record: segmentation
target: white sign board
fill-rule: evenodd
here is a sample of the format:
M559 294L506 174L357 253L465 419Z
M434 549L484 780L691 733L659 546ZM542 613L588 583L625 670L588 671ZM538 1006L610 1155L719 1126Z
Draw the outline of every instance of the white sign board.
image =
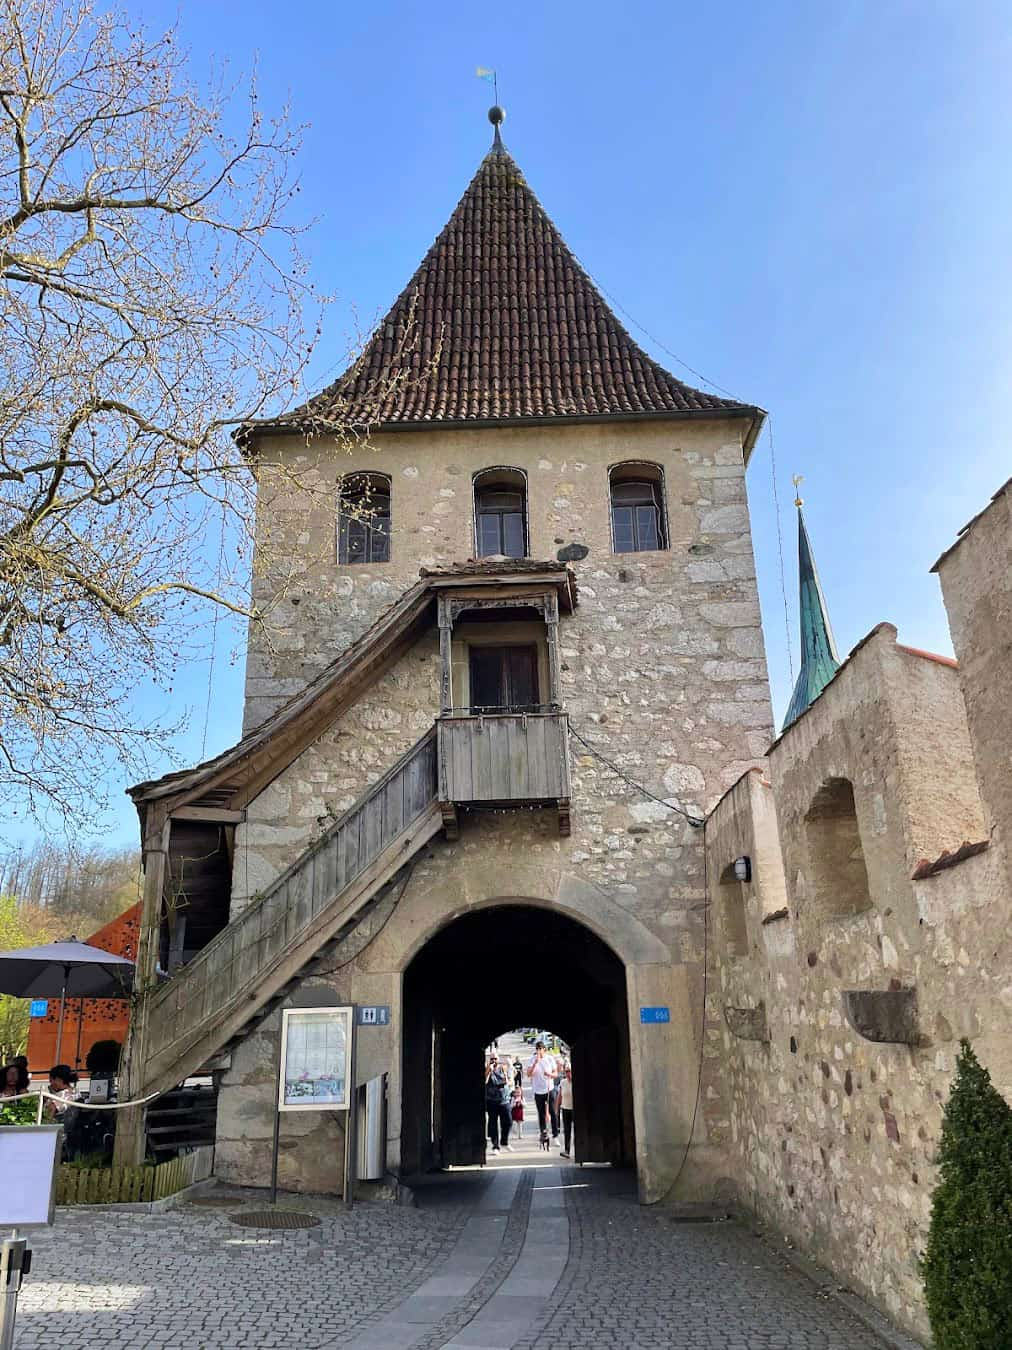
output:
M289 1009L283 1010L279 1103L279 1110L347 1110L350 1102L349 1068L353 1029L353 1007L330 1007L326 1008Z
M5 1178L0 1190L0 1228L25 1228L51 1225L54 1218L56 1171L60 1158L62 1139L62 1126L56 1125L0 1127L0 1177Z

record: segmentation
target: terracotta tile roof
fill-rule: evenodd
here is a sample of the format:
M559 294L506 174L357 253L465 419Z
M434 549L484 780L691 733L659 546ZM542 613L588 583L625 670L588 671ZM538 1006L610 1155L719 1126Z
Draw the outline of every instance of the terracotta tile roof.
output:
M912 879L919 880L926 879L939 873L985 851L989 846L989 840L974 842L965 841L956 849L950 852L945 850L935 861L924 860L919 863L912 875Z
M954 658L901 644L896 644L899 650L911 655L953 668L958 668L958 663Z
M421 567L418 574L422 578L484 576L507 577L532 573L566 573L571 570L566 563L555 560L544 561L530 558L519 559L498 555L431 567Z
M545 421L561 418L730 416L751 422L745 433L746 448L762 425L763 413L755 407L699 391L675 378L640 349L616 318L561 237L500 140L496 139L449 221L355 363L327 389L259 431L326 431L328 423L359 424L389 430L439 424Z

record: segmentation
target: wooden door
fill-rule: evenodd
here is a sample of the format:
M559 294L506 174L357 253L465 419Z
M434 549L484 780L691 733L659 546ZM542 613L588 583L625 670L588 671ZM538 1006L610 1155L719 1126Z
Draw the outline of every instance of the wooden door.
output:
M622 1100L623 1096L619 1055L619 1040L616 1028L610 1024L587 1031L574 1040L572 1048L575 1156L578 1162L610 1163L617 1166L623 1162Z
M484 1163L485 1133L483 1050L462 1032L455 1033L453 1028L447 1028L442 1033L441 1072L438 1081L441 1095L440 1112L442 1135L441 1161L443 1166L464 1166Z

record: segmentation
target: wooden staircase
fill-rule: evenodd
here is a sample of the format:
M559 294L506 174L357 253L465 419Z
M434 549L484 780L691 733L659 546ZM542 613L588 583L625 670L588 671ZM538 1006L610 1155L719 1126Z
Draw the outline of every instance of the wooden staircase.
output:
M443 827L438 801L435 729L426 734L291 866L167 982L148 992L137 1011L142 1020L143 1064L140 1071L144 1095L173 1088L238 1039L249 1026L283 997L302 970L338 935L348 931L414 854Z

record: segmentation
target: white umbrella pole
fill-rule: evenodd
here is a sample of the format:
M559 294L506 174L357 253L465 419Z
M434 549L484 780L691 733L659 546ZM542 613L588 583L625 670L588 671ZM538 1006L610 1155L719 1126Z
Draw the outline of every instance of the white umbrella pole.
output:
M56 1064L62 1063L61 1055L62 1053L62 1041L65 1015L67 982L69 975L69 967L65 967L61 998L61 1003L58 1026L58 1031L56 1053Z

